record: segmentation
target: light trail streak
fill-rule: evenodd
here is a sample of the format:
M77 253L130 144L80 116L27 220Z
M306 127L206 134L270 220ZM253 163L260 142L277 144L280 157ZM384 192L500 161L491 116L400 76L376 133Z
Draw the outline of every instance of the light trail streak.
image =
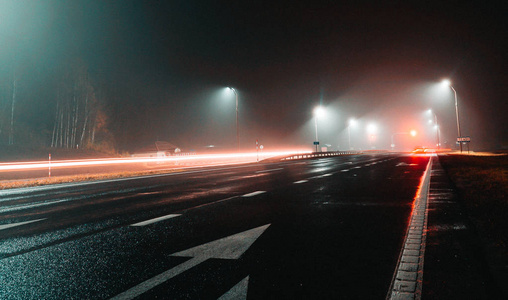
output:
M240 161L245 159L245 162L254 162L257 158L258 153L254 152L252 153L229 153L219 154L197 155L180 156L160 157L146 157L124 158L85 159L81 160L66 160L46 161L20 162L12 163L0 163L0 171L18 171L29 170L46 169L50 166L53 168L60 168L79 167L94 166L117 165L125 164L148 163L162 163L194 161L227 160L231 159ZM310 151L283 151L279 152L265 152L260 154L265 158L287 155L298 153L310 153Z

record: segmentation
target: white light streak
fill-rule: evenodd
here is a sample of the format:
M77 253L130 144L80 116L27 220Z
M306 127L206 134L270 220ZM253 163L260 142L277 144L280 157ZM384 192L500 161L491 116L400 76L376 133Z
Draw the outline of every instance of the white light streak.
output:
M61 160L51 161L50 165L49 161L18 162L14 163L0 163L0 171L18 171L29 170L46 169L51 165L51 169L56 168L83 167L88 166L122 165L125 164L147 163L182 162L195 161L197 162L207 160L222 160L227 159L256 161L258 153L254 152L250 153L229 153L219 154L197 155L158 157L146 157L124 158L87 159L79 160ZM310 153L310 151L283 151L279 152L264 152L261 154L263 158L295 154L296 153Z

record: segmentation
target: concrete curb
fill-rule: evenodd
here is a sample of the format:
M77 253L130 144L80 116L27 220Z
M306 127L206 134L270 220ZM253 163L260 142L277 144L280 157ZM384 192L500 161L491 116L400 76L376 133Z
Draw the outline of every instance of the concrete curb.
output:
M431 156L421 180L420 185L415 198L409 224L399 258L386 299L421 299L422 289L425 246L426 242L428 197L430 182L431 168L433 159Z

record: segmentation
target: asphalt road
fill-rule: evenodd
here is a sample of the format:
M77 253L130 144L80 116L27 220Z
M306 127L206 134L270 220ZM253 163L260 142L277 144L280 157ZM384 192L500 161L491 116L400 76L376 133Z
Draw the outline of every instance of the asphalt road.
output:
M356 155L286 162L253 164L211 168L156 176L5 191L0 192L0 299L154 299L336 299L343 298L382 299L387 295L406 231L414 197L429 158L388 154Z

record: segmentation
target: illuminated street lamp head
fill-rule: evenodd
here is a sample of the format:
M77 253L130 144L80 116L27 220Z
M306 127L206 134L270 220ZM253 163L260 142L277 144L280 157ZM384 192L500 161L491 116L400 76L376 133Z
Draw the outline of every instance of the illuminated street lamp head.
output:
M417 135L417 131L415 130L411 130L410 133L410 135L414 137L415 136Z
M319 118L324 116L325 112L325 109L321 106L317 106L314 110L314 115Z
M235 89L231 87L227 87L229 90L236 94L236 90Z
M448 79L444 79L440 82L445 86L449 86L451 85L451 81Z
M372 123L368 125L367 128L367 132L372 135L376 133L377 131L377 126L374 124Z
M349 122L349 126L356 126L357 122L357 120L353 118L352 118L347 122Z

